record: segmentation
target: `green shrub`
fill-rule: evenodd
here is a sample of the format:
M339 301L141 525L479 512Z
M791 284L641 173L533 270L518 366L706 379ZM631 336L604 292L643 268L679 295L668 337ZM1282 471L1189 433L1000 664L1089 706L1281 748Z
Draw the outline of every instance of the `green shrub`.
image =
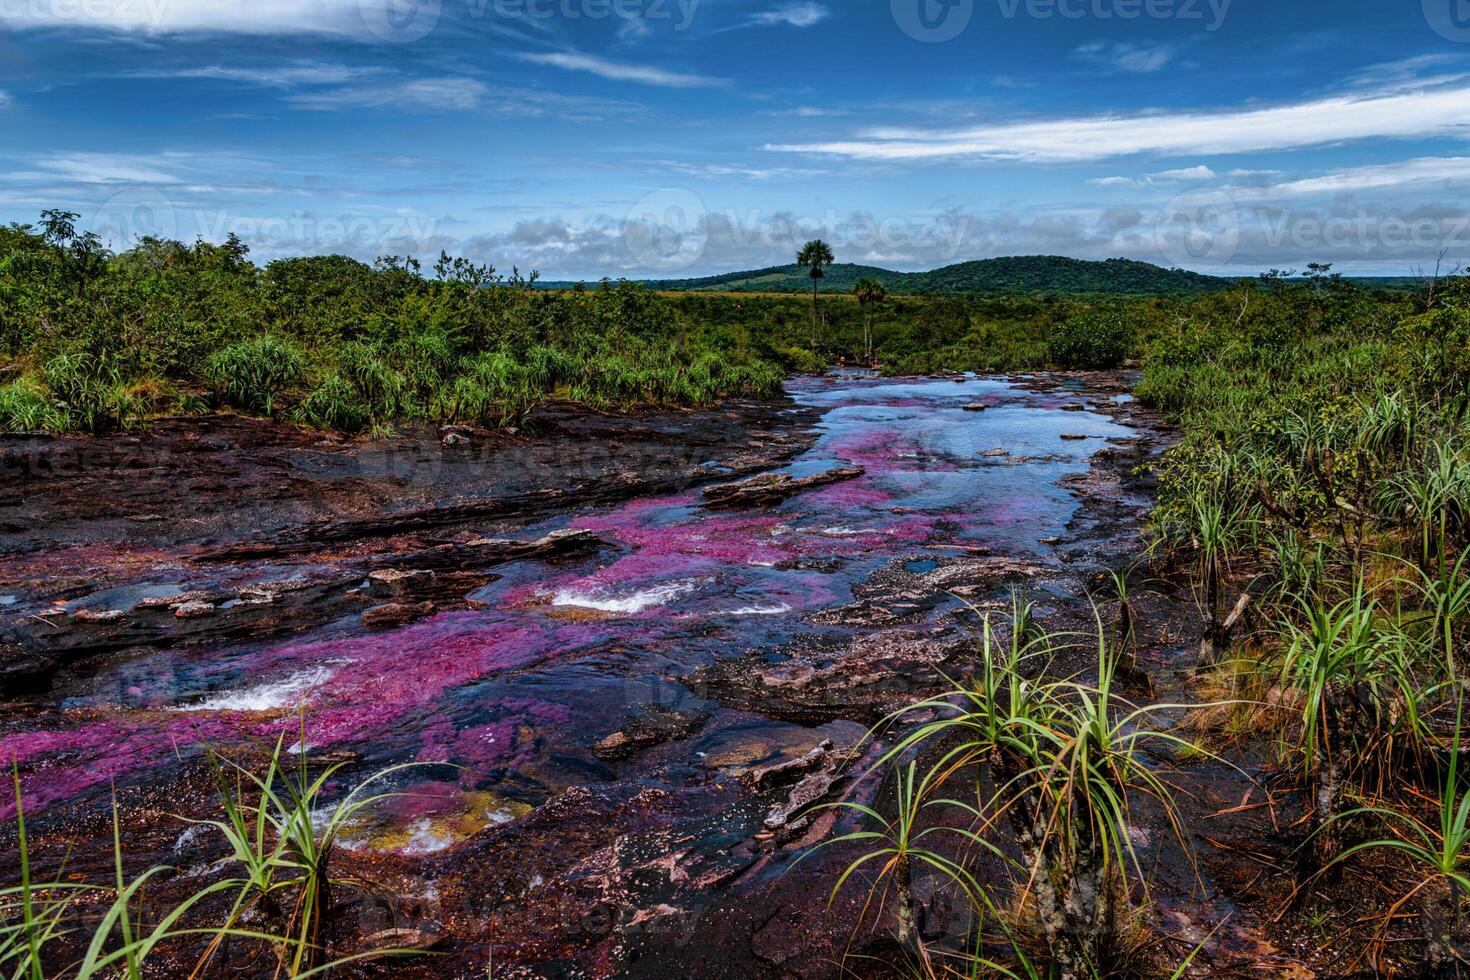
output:
M1054 328L1048 340L1048 358L1057 367L1072 370L1096 370L1116 368L1128 357L1132 347L1132 326L1121 314L1111 311L1094 311L1068 319Z
M0 387L0 430L12 432L27 432L65 429L67 420L65 415L57 409L53 399L32 379L23 377Z
M273 416L276 399L304 377L304 358L296 344L268 335L236 343L219 350L206 361L205 375L220 401L233 407L254 414Z
M56 407L67 427L96 434L141 423L145 414L145 407L141 400L126 388L114 363L110 358L83 352L75 352L56 356L46 363L43 372L45 382L57 399Z
M482 354L462 362L459 375L450 387L447 399L442 402L437 413L447 421L469 421L505 427L520 424L543 399L546 390L536 383L531 370L504 351Z
M828 367L826 359L819 354L803 348L795 347L787 347L777 351L783 363L790 371L801 374L823 374Z
M371 410L352 381L340 374L335 373L330 375L310 391L297 410L297 418L306 424L317 428L350 432L358 432L366 428L371 419Z

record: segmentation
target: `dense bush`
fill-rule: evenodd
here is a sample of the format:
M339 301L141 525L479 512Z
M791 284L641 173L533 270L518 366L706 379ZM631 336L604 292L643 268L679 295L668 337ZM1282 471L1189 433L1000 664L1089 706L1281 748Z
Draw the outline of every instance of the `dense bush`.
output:
M1108 311L1093 311L1068 319L1054 328L1048 340L1048 359L1058 367L1071 370L1095 370L1116 368L1130 355L1133 341L1132 325L1120 313Z
M354 431L415 420L516 424L549 398L571 398L602 408L635 404L702 405L736 393L773 394L781 383L774 356L743 330L699 322L656 293L625 283L558 292L532 289L534 279L445 257L427 277L415 261L391 258L370 266L342 256L281 260L258 269L237 240L219 246L146 239L127 252L111 256L64 213L48 214L42 226L0 228L0 354L29 372L0 395L0 426L12 430L36 427L98 431L135 422L154 410L193 405L207 392L216 404L266 416L287 414L308 424Z

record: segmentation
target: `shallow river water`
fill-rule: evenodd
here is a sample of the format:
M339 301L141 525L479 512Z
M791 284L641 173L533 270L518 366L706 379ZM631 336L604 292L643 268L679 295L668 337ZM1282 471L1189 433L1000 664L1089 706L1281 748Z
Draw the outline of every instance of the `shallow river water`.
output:
M790 385L795 401L820 410L819 439L789 467L797 477L856 464L863 477L803 493L776 507L736 511L706 510L699 492L571 512L518 530L528 540L556 530L585 529L607 542L592 558L511 564L472 596L479 609L446 613L389 631L365 632L354 615L293 640L152 652L105 669L90 686L0 736L0 758L18 762L29 810L106 803L107 787L147 780L204 746L274 739L304 723L309 752L354 753L366 771L405 761L425 764L394 781L406 795L377 807L351 829L350 848L418 857L445 854L488 828L511 824L572 786L617 786L709 795L709 782L803 754L826 738L851 745L866 728L861 719L784 720L685 683L699 669L744 655L778 666L796 650L843 650L871 628L831 613L856 603L883 574L916 581L964 555L992 554L1057 569L1080 498L1062 481L1087 475L1094 455L1111 441L1139 435L1128 423L1127 398L1063 387L1034 391L1005 380L972 378L961 381L800 380ZM654 706L700 716L701 724L671 745L617 763L598 758L593 746ZM75 600L70 607L121 607L193 585L144 577L133 586ZM946 597L921 608L908 634L954 619L959 600ZM302 566L262 562L247 573L259 587L303 574ZM681 810L692 822L728 803L728 794Z

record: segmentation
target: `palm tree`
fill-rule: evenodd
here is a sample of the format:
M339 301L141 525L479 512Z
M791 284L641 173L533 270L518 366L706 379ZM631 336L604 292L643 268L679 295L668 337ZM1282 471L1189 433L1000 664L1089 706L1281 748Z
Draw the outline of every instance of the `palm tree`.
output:
M871 277L863 277L855 283L853 293L864 314L864 345L866 362L871 365L874 356L872 331L872 307L886 299L886 290L882 282Z
M807 242L798 254L797 263L800 267L808 269L813 286L813 315L812 348L816 349L819 331L819 316L818 301L819 283L824 275L824 266L832 264L835 260L831 247L820 239Z

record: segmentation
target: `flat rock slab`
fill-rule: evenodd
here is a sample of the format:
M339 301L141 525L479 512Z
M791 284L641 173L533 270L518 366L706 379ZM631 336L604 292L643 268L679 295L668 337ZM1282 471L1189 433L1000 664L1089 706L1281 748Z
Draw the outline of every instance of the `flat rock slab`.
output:
M867 472L861 467L844 467L797 479L789 474L767 474L737 483L707 488L704 492L705 506L713 509L768 506L776 505L804 491L859 478Z

